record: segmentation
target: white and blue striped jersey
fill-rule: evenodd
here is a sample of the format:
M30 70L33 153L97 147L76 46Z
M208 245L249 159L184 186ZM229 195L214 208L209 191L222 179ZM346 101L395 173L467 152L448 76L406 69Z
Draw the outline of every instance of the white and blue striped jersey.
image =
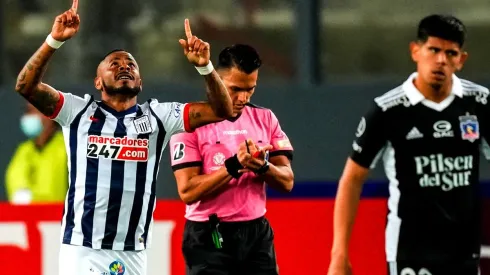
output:
M141 250L149 247L151 240L152 217L156 200L155 196L156 182L162 153L172 134L185 131L188 124L188 105L174 102L168 103L160 103L154 99L149 100L143 104L138 104L125 111L118 112L99 101L95 101L92 96L87 95L83 98L67 93L60 93L61 98L53 119L62 126L68 158L69 178L69 187L63 213L61 239L63 244L80 245L97 249L126 250Z

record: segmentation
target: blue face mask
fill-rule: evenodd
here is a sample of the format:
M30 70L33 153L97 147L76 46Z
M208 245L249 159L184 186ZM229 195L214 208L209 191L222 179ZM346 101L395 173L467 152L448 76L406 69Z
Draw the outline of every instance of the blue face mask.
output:
M20 121L20 125L21 129L25 135L29 138L35 138L39 136L43 130L43 127L41 119L38 115L25 115L21 117Z

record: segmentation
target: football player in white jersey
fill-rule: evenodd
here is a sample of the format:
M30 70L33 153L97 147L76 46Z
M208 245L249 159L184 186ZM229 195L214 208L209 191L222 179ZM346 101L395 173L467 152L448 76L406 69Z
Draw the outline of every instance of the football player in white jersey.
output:
M95 88L101 92L101 101L95 101L90 95L84 98L61 92L41 81L48 63L57 49L76 34L80 25L80 18L77 12L78 0L74 0L70 9L56 17L53 27L46 40L29 60L18 76L15 89L42 113L58 122L63 128L69 160L70 186L65 203L62 227L62 242L60 254L60 274L80 275L85 274L118 274L147 275L147 258L145 249L150 246L152 215L155 204L155 184L161 154L172 134L184 131L190 131L206 124L220 121L232 116L232 102L226 88L210 62L210 45L192 34L188 19L184 20L186 38L179 41L188 60L204 78L206 83L208 102L182 104L165 102L161 103L154 99L142 104L137 104L137 97L143 88L137 62L131 54L123 50L112 51L98 64Z

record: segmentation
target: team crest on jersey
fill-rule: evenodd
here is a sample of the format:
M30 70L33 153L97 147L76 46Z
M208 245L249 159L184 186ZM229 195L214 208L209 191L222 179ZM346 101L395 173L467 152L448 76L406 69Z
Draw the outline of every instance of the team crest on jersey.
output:
M117 260L113 262L109 265L110 274L113 275L122 275L125 273L125 269L126 269L124 264L120 261Z
M213 161L215 165L224 165L225 157L224 153L218 152L213 156Z
M152 129L149 117L148 115L144 115L139 117L134 118L133 122L137 133L140 134L144 134L151 133L152 131Z
M469 115L468 112L465 116L461 116L459 117L460 123L460 127L462 135L462 139L465 140L469 140L467 141L473 142L478 139L480 134L479 129L479 124L477 118L477 116L473 115Z

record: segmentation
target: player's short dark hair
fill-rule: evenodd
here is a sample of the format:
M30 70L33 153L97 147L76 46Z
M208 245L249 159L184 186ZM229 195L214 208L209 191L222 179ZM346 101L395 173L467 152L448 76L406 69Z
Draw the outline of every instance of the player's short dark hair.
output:
M244 73L249 74L260 68L262 64L262 62L258 53L254 48L248 45L242 44L236 44L231 46L227 47L220 52L219 57L217 68L220 69L229 69L235 67Z
M417 34L417 40L422 42L426 42L430 36L439 38L451 41L458 43L461 48L464 45L466 36L466 28L462 21L455 17L451 15L446 15L434 14L426 17L422 19L419 23Z
M113 50L112 50L105 55L104 56L100 61L100 62L104 61L107 57L113 53L118 52L127 52L126 50L122 49L115 49Z

